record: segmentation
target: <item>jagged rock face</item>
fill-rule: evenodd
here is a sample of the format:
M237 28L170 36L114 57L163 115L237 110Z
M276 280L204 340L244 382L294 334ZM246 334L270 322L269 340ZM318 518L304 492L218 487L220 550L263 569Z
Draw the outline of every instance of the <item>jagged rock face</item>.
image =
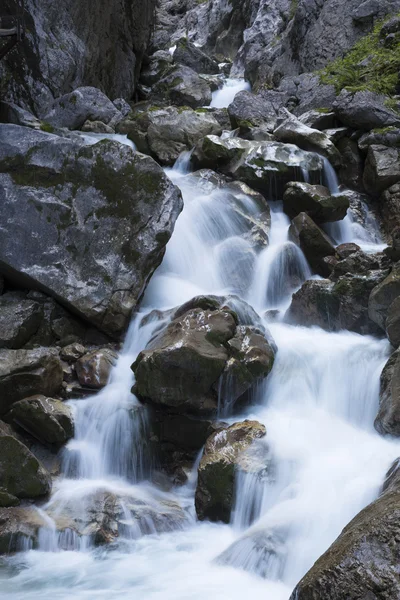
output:
M150 341L146 349L141 352L132 366L136 379L134 391L142 400L183 412L195 414L213 414L217 408L219 397L225 381L229 381L229 399L231 406L255 383L268 375L273 366L275 351L273 342L269 343L263 332L251 326L238 326L238 316L221 301L199 297L193 301L192 306L186 305L177 310L171 323Z
M318 185L314 186L310 184L301 182L290 182L287 186L283 198L283 204L284 210L290 218L295 218L300 212L305 212L317 222L324 223L343 219L346 215L349 205L349 199L344 195L338 195L332 196L326 187Z
M364 173L364 185L366 190L369 194L378 196L386 190L396 184L400 181L400 165L399 167L400 153L398 148L375 145L371 145L369 148Z
M11 125L2 125L0 131L1 147L0 158L1 202L5 225L0 243L0 270L17 283L29 283L46 291L102 330L114 336L122 335L129 322L131 312L144 290L151 275L162 259L165 246L171 235L176 219L182 208L182 200L180 194L153 160L133 152L129 147L113 142L107 141L87 147L75 141ZM43 252L43 238L51 253Z
M195 71L186 66L180 65L176 65L168 70L158 82L153 86L150 98L155 101L168 101L172 104L179 106L189 106L193 108L197 108L210 105L212 98L211 88L205 79L201 78Z
M289 600L344 600L378 599L389 600L400 597L399 548L400 492L397 488L388 491L358 514L343 531L339 537L323 556L317 561L296 587Z
M100 0L94 4L85 0L62 0L56 3L51 0L45 0L39 3L34 0L26 0L25 5L27 30L25 39L15 52L10 53L0 68L2 82L6 83L6 88L0 87L3 99L9 99L24 107L34 111L40 116L46 114L54 98L83 85L98 87L113 99L121 96L129 99L133 95L143 56L149 40L154 14L155 0L142 1L138 0ZM15 7L14 1L6 0L2 4L2 14L13 14Z
M388 276L372 290L369 300L369 315L371 319L385 331L386 322L389 309L394 301L400 296L400 263L396 263Z
M256 421L244 421L230 426L226 429L215 433L207 440L198 469L198 480L195 497L195 502L197 515L200 520L206 520L229 522L234 499L235 478L236 470L242 468L251 470L251 462L245 454L247 450L255 440L262 438L266 435L266 428Z
M400 350L396 350L389 359L384 368L381 375L380 400L379 412L375 420L375 427L380 434L400 437L400 362L399 358L400 354Z

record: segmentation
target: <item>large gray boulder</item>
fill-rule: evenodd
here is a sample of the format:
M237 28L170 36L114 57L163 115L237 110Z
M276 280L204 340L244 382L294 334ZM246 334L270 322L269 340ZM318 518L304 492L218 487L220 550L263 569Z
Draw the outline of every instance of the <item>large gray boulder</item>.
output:
M285 213L291 218L295 218L300 212L305 212L318 223L325 223L340 220L344 218L350 205L349 200L345 195L332 195L326 187L319 185L313 185L302 182L290 182L286 187L283 199L283 205Z
M180 194L153 159L136 153L129 147L108 140L88 147L78 142L12 125L0 126L0 196L3 218L3 234L0 239L0 272L6 272L9 278L19 284L38 287L50 294L78 314L112 336L120 336L128 325L131 313L155 269L160 263L182 205ZM45 238L47 251L42 251Z
M258 381L266 377L270 372L274 364L275 348L273 342L268 340L265 332L253 326L239 325L237 315L219 299L199 297L176 311L173 320L151 340L145 350L141 352L132 366L136 379L134 391L142 400L160 406L168 407L180 412L187 412L195 414L213 414L218 407L222 410L229 408L231 413L236 401ZM229 407L225 407L224 389L229 384Z
M50 397L56 395L60 390L63 379L63 371L57 350L52 348L37 348L30 350L0 350L0 415L6 414L14 402L36 394L42 394Z
M246 450L252 445L254 441L262 438L267 434L264 426L256 421L243 421L232 425L226 429L215 433L207 440L198 469L198 478L195 496L195 503L197 516L201 520L221 521L229 523L234 500L235 482L239 470L248 468L249 464L246 459Z
M43 318L43 306L31 299L15 293L10 292L0 296L0 348L18 349L24 346L38 330Z
M375 420L375 427L380 434L385 435L400 437L400 351L396 350L391 356L382 371L380 383L380 400L379 411Z
M122 114L107 97L101 90L91 87L82 87L60 97L53 104L50 110L43 118L44 122L55 127L64 127L72 130L82 128L85 122L90 121L96 122L99 121L106 124L114 124L123 118Z
M50 476L41 464L22 442L19 441L13 434L11 429L0 421L0 486L10 494L18 498L34 498L43 496L49 493L51 489L51 480Z
M152 88L151 97L153 101L167 101L178 106L188 106L192 108L207 106L211 103L212 95L210 87L206 81L202 78L193 70L187 66L177 65L169 70Z
M59 446L67 442L74 435L74 423L71 408L67 405L59 400L40 395L37 395L15 402L12 406L6 417L7 421L22 428L42 443L52 445Z
M397 183L386 190L383 193L380 198L379 206L384 229L387 235L391 236L398 227L400 222L400 183Z
M248 91L240 91L235 97L233 101L228 108L228 112L234 129L239 127L243 130L253 127L263 126L263 129L272 133L276 126L277 120L277 111L271 101L261 95L256 95Z
M169 51L159 50L149 57L147 63L143 68L140 75L140 82L146 86L151 87L168 72L168 70L173 63L173 59Z
M400 597L399 549L400 521L400 492L398 488L388 491L358 514L345 528L338 538L301 580L291 595L290 600L390 600Z
M180 109L173 106L163 108L153 107L140 113L128 115L117 127L118 132L126 134L136 145L139 150L152 155L159 163L171 166L183 151L190 151L205 135L218 135L222 134L222 128L213 115L207 112L197 112L188 107Z
M82 386L94 389L101 389L107 385L111 371L117 360L118 356L117 352L108 348L93 350L79 358L75 364L75 369L79 382Z
M394 147L379 146L371 145L369 148L364 170L364 185L367 192L372 195L378 196L387 189L400 181L400 152L398 148Z
M383 128L400 125L400 116L386 106L387 97L368 91L361 91L354 93L343 89L334 104L334 110L337 117L344 125L357 129L365 130L369 131L376 128Z

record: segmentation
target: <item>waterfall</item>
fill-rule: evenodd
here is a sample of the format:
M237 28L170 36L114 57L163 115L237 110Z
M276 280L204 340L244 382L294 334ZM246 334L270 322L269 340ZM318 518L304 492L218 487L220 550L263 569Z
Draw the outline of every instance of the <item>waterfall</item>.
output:
M144 600L202 600L206 597L242 600L246 593L269 600L287 600L295 584L360 509L377 496L387 469L400 452L400 443L377 435L372 426L378 403L380 372L390 352L389 342L347 332L331 333L315 328L294 327L272 319L270 311L285 311L293 293L312 274L302 252L288 240L289 222L279 201L270 202L272 222L268 246L260 250L249 243L248 233L261 209L246 193L232 199L232 191L223 186L216 187L188 172L190 156L186 153L167 174L181 189L185 203L162 263L149 283L138 313L134 315L121 355L104 390L88 399L70 401L75 416L76 433L65 449L62 475L56 483L52 498L37 511L43 524L36 551L25 541L24 551L1 561L2 597L12 600L67 600L72 595L79 600L124 600L130 596ZM199 294L241 295L258 313L260 321L268 325L279 349L271 376L257 388L252 406L228 418L229 422L252 418L264 423L268 434L259 447L266 457L264 476L239 475L231 524L197 523L194 516L195 464L186 484L179 488L156 485L148 480L154 471L147 409L130 391L135 380L129 366L162 324L168 322L171 309ZM118 502L119 538L109 546L95 548L86 520L93 519L93 502L106 503L110 497ZM59 536L54 526L72 515L82 529L79 534L67 526ZM334 193L333 174L326 165L325 175ZM103 506L102 519L109 518Z
M223 108L227 107L231 104L234 99L235 95L241 91L245 91L250 90L250 84L242 79L227 79L221 89L214 92L212 98L211 107L219 108Z

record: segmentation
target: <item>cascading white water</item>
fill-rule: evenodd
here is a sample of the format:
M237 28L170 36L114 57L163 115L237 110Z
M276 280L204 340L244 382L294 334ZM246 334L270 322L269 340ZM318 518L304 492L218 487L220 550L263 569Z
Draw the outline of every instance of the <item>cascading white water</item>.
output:
M223 108L229 106L234 99L235 95L241 91L245 91L250 90L250 84L242 79L227 79L221 89L214 92L212 98L211 107L219 108Z
M260 209L252 198L242 195L239 206L233 207L228 190L209 188L194 175L187 175L188 154L169 175L182 190L185 204L162 264L153 277L142 302L141 311L132 322L123 350L108 385L98 396L72 402L77 426L75 439L69 443L65 453L64 474L56 484L52 499L39 510L47 525L40 532L40 549L27 551L0 561L0 596L9 600L66 600L72 596L78 600L126 600L133 597L142 600L198 600L222 598L240 600L247 594L272 600L287 600L296 582L329 545L352 516L376 496L388 467L400 452L400 443L380 437L372 428L378 401L379 374L389 353L388 342L347 332L329 333L316 328L295 327L276 322L268 325L279 349L271 377L258 388L254 404L248 412L235 415L230 420L252 417L264 423L267 429L266 478L256 479L246 476L239 480L231 526L195 522L193 507L195 468L185 487L164 491L149 483L138 483L149 472L145 410L130 392L133 381L130 366L139 351L144 348L161 321L169 316L161 312L178 305L199 294L240 293L261 315L268 309L286 309L293 291L311 274L302 253L288 241L288 222L278 202L272 202L272 224L269 247L260 252L246 245L246 231L250 226L244 215L255 216ZM55 523L68 509L85 520L91 498L100 490L120 497L124 532L113 546L94 549L88 536L81 538L68 528L60 540L55 531ZM149 517L141 526L134 522L128 500L134 494L140 504L160 510L167 524L162 534ZM170 524L167 507L178 502L186 513L184 524ZM229 268L228 256L235 254L240 270ZM69 548L60 555L59 548Z

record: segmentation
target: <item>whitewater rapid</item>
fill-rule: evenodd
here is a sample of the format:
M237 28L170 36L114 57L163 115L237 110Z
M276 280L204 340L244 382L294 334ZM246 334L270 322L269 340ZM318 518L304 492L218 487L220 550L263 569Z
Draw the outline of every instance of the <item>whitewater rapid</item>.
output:
M156 508L166 501L178 502L185 514L184 525L161 533L149 523L146 532L130 525L127 509L127 535L109 547L93 548L87 541L71 538L67 552L50 525L43 533L39 549L26 551L0 560L0 598L11 600L129 600L241 600L249 594L267 600L287 600L297 582L327 548L356 513L377 496L389 466L400 454L400 443L377 435L373 427L379 399L379 376L390 353L389 342L348 332L329 333L320 329L289 326L281 322L295 290L312 275L302 252L288 241L289 222L279 202L270 202L272 221L269 247L257 251L247 243L246 224L231 207L228 190L206 191L189 173L190 154L186 154L168 174L181 189L185 203L162 263L149 284L138 314L134 316L121 354L107 387L94 397L70 402L75 414L76 434L64 452L63 472L48 503L39 509L45 515L54 515L54 509L82 511L88 496L103 488L122 496L133 493ZM130 392L133 381L130 365L149 340L160 321L145 319L153 310L166 311L199 294L239 293L258 313L275 340L278 351L273 371L267 381L258 387L252 407L228 418L232 422L253 417L267 426L266 442L272 466L270 478L261 482L246 474L239 481L231 525L196 522L194 509L195 467L185 486L164 490L145 480L151 476L153 465L148 446L147 411ZM369 250L381 248L378 233L370 234L350 217L335 230L337 244L343 239L364 243ZM240 210L255 218L260 210L253 199L243 194ZM245 258L236 261L237 269L231 269L226 253ZM324 174L334 192L336 183L330 170ZM251 283L237 290L242 279ZM272 321L270 310L279 311Z

